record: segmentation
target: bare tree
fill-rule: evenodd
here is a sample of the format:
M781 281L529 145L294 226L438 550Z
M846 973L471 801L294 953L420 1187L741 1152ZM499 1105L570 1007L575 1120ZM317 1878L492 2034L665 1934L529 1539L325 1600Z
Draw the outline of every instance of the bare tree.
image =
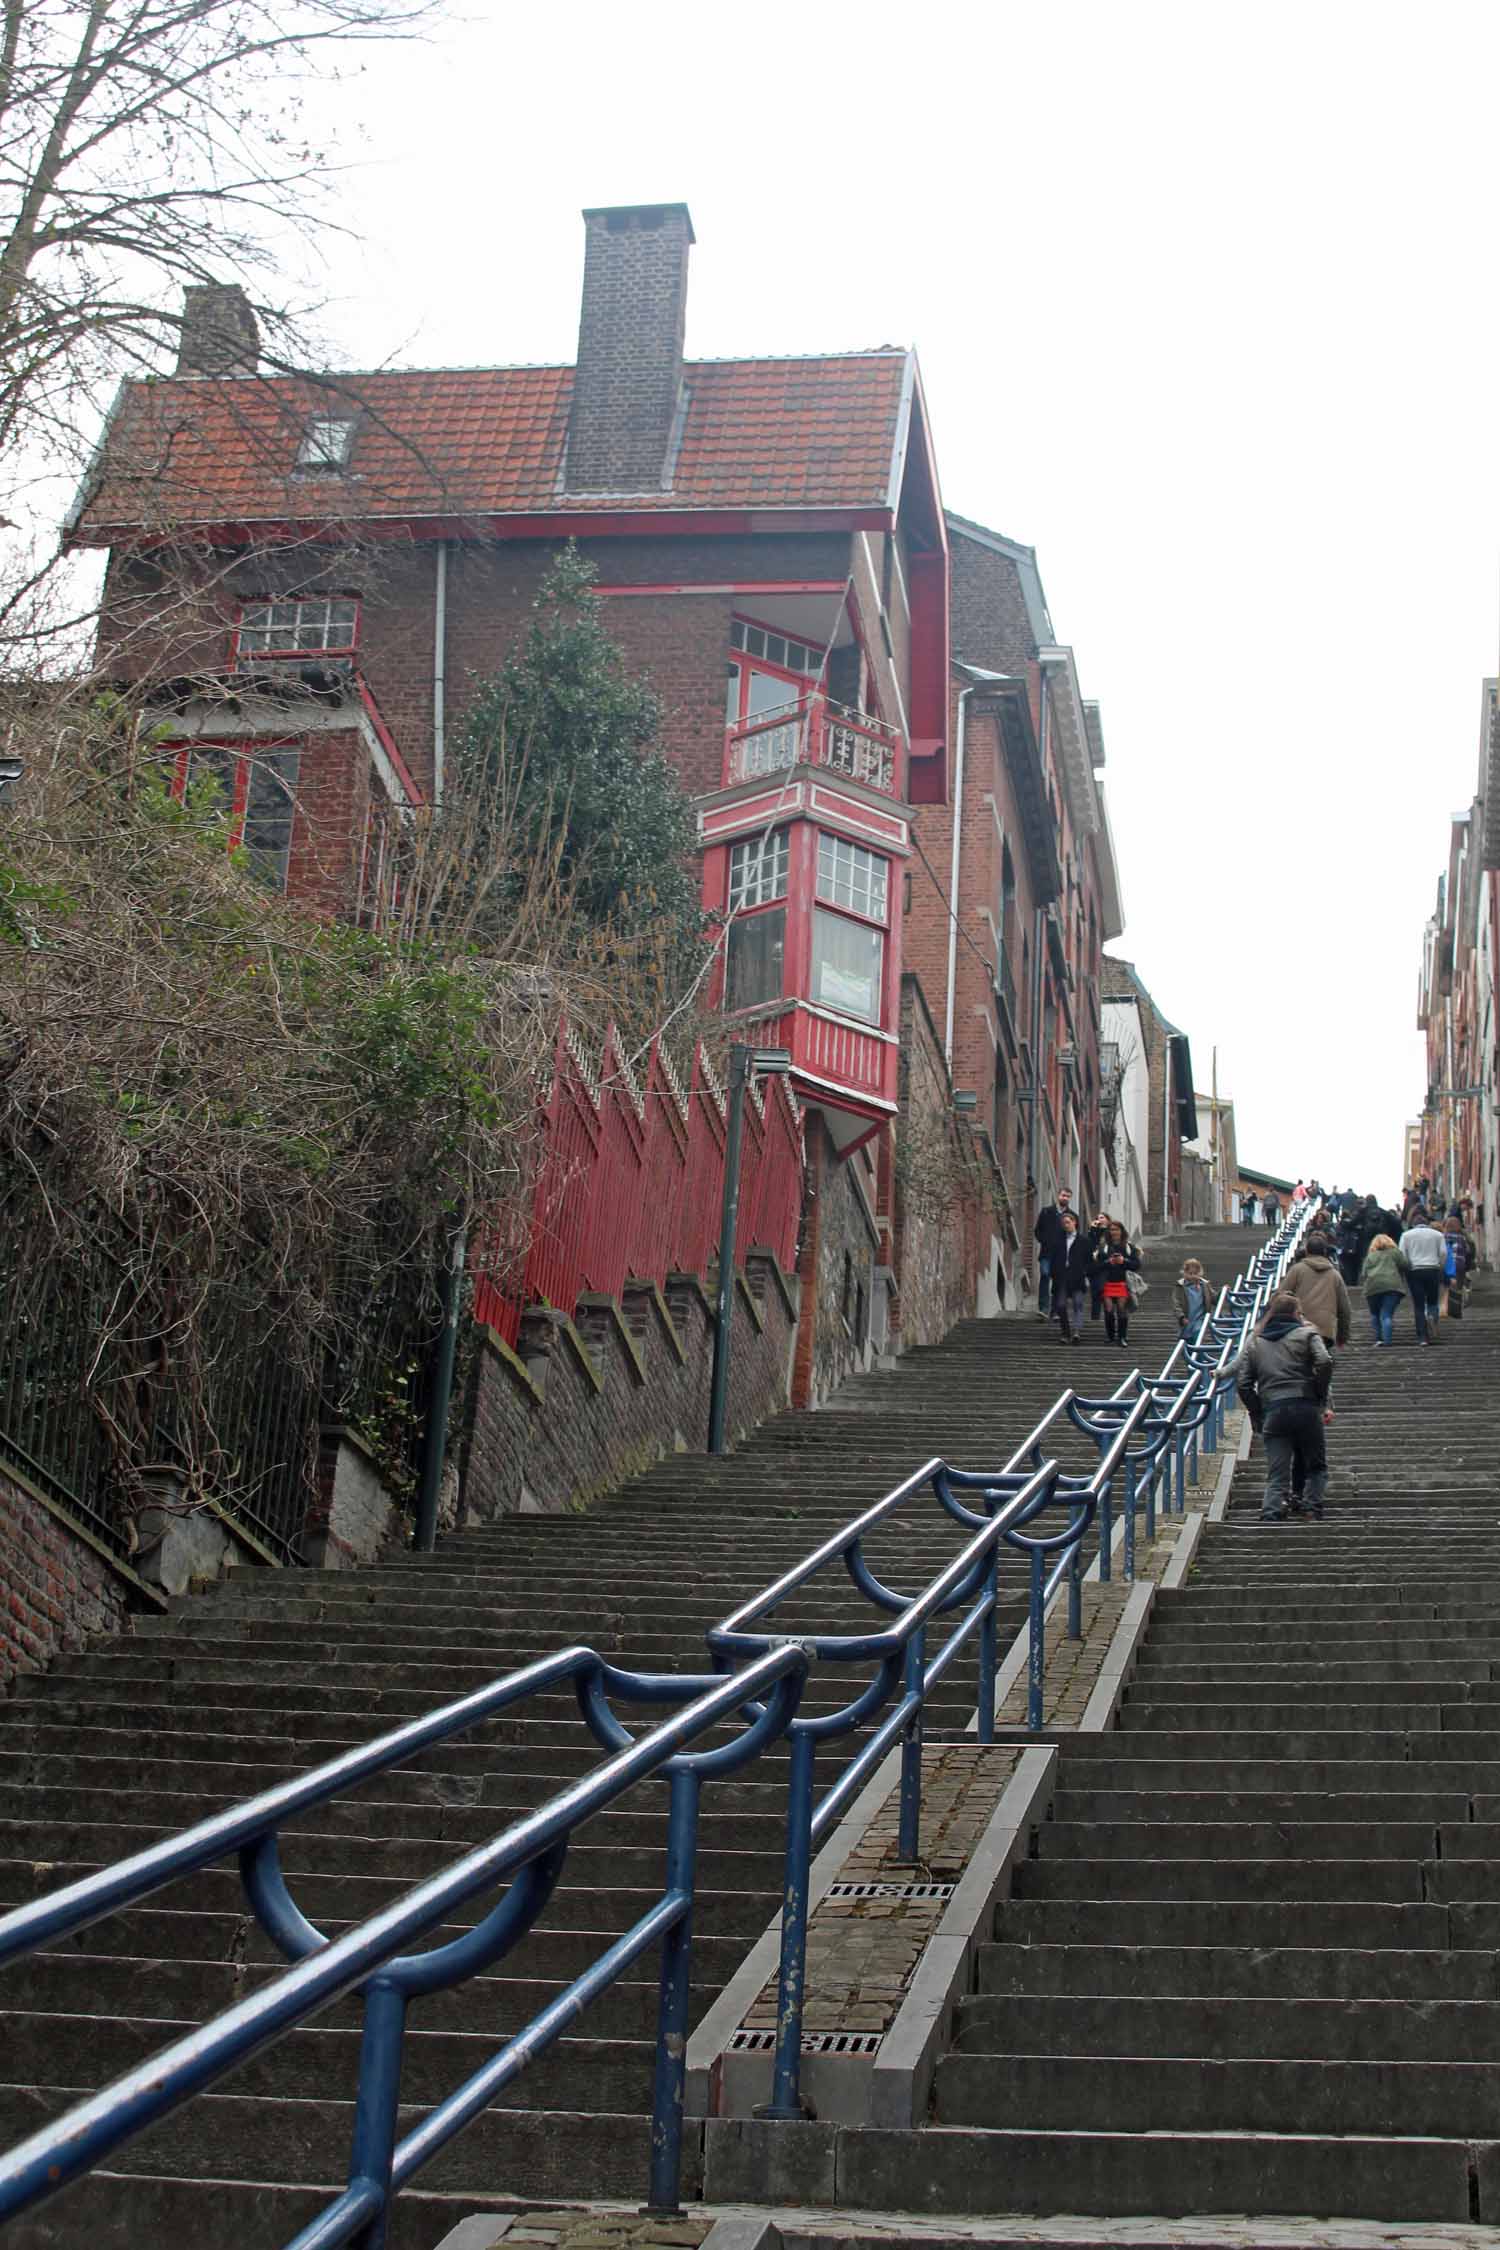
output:
M336 78L349 51L417 32L433 15L438 0L0 0L0 446L74 450L97 382L107 373L159 365L162 343L176 331L180 290L222 279L271 274L278 237L323 222L321 202L337 156L305 109L307 88ZM290 348L285 307L262 305L262 328Z

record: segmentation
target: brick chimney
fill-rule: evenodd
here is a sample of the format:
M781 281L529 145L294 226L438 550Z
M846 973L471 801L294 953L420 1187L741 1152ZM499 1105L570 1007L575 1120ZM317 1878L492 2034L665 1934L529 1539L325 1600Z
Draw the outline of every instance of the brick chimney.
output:
M565 491L631 493L661 490L670 478L669 455L681 390L688 258L694 235L687 206L673 204L585 209L586 247L578 349L565 456Z
M215 376L255 373L258 368L260 341L257 319L244 289L237 283L190 286L185 291L176 373Z

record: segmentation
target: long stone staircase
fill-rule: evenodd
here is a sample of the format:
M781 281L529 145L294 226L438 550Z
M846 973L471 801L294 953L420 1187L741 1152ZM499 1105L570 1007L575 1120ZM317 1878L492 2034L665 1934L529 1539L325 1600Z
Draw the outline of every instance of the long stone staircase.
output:
M1259 1524L1260 1460L1241 1464L1227 1521L1206 1526L1186 1584L1159 1590L1141 1657L1113 1732L1061 1735L1053 1808L980 1950L922 2129L840 2128L827 2239L898 2242L906 2216L973 2243L999 2214L1054 2214L1037 2241L1144 2246L1222 2238L1173 2214L1307 2214L1328 2233L1273 2220L1235 2242L1353 2241L1337 2222L1428 2223L1466 2245L1500 2224L1500 1510L1493 1439L1500 1294L1483 1278L1464 1322L1445 1325L1441 1350L1370 1350L1357 1299L1355 1348L1339 1358L1328 1519ZM566 1640L585 1639L627 1662L696 1667L703 1627L929 1453L994 1463L1067 1382L1096 1391L1165 1355L1181 1241L1151 1245L1152 1290L1123 1355L1095 1331L1073 1352L1035 1320L964 1324L941 1346L855 1385L819 1416L780 1416L726 1463L672 1459L584 1518L520 1519L449 1541L437 1558L344 1578L257 1577L31 1685L0 1710L0 1768L9 1780L0 1897L23 1897ZM343 2174L354 2063L353 2016L331 2013L6 2235L6 2250L279 2243ZM4 1975L0 2126L10 2134L268 1972L228 1874L174 1892ZM638 2198L654 1984L621 1985L403 2201L396 2250L430 2250L456 2218L514 2199ZM332 1926L386 1898L598 1755L561 1699L413 1766L305 1822L285 1851L295 1894ZM404 2090L414 2103L439 2092L629 1919L661 1877L661 1822L650 1804L601 1819L575 1847L554 1908L508 1969L418 2010ZM706 2006L776 1907L781 1765L771 1760L709 1800L696 1999ZM913 1587L952 1547L939 1521L879 1549L875 1565ZM1245 1238L1205 1231L1190 1238L1216 1280L1231 1276ZM854 1622L861 1606L840 1586L789 1624ZM973 1698L968 1674L940 1700L932 1723L962 1727ZM743 2191L775 2201L785 2185L770 2175Z
M843 2199L971 2211L1295 2212L1500 2225L1500 1499L1495 1462L1497 1323L1493 1285L1482 1280L1465 1321L1444 1324L1441 1350L1418 1350L1406 1314L1396 1347L1372 1350L1358 1298L1354 1349L1338 1357L1328 1520L1259 1524L1260 1460L1241 1466L1227 1523L1209 1526L1187 1585L1161 1593L1118 1732L1064 1740L1054 1814L1002 1911L936 2084L934 2133L851 2148Z
M1175 1332L1169 1301L1179 1245L1150 1252L1151 1290L1127 1353L1106 1350L1100 1327L1074 1350L1035 1318L963 1323L944 1343L853 1384L822 1413L778 1416L726 1461L673 1457L585 1516L519 1517L446 1540L438 1554L349 1575L260 1573L32 1680L0 1707L0 1904L34 1896L562 1645L582 1640L626 1665L704 1669L703 1630L930 1455L994 1467L1067 1383L1107 1392L1135 1362L1156 1368ZM343 2175L351 2132L358 2017L350 2004L296 2033L7 2233L7 2250L93 2250L179 2238L252 2250L281 2242ZM0 1982L0 2131L8 2141L270 1974L272 1958L227 1867L185 1882L6 1972ZM404 2200L393 2243L425 2250L455 2217L504 2197L638 2196L644 2184L655 1981L647 1961L519 2080L511 2108L491 2110L442 2156ZM331 1931L379 1907L602 1756L566 1694L544 1698L304 1819L287 1832L282 1859L298 1903ZM579 1836L546 1919L502 1970L415 2008L402 2086L413 2113L452 2087L647 1905L662 1882L663 1793L638 1792ZM783 1765L775 1755L706 1795L695 1948L698 2009L720 1989L778 1906ZM932 1508L871 1543L876 1570L915 1591L954 1550L955 1528ZM872 1613L841 1576L785 1620L786 1626L869 1627ZM933 1700L931 1724L963 1726L974 1703L972 1667L951 1673ZM828 1708L850 1691L819 1676L808 1701ZM1077 1437L1063 1451L1073 1466L1093 1465L1093 1448ZM1021 1624L1019 1598L1001 1622L1007 1636Z

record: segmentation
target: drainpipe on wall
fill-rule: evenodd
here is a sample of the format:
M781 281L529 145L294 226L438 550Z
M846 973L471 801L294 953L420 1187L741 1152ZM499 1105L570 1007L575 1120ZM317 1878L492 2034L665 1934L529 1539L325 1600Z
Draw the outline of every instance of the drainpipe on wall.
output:
M435 808L441 808L444 788L445 744L446 620L448 544L440 540L436 546L433 679L433 802Z
M945 1059L951 1075L956 1003L956 979L961 862L961 830L966 757L967 704L971 696L1006 679L1007 675L964 665L958 668L971 673L970 684L959 693L955 753L953 822L948 903L949 913L944 1044Z
M944 1043L945 1060L951 1075L955 1019L960 870L967 708L969 699L975 691L977 682L960 691L956 735L952 841L950 862L949 913Z

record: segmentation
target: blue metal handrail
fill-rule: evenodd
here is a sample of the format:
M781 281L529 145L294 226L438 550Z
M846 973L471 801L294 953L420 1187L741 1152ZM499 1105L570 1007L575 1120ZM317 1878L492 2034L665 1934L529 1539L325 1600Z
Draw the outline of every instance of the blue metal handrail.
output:
M106 1914L237 1851L244 1888L263 1928L296 1965L0 2155L0 2223L38 2202L340 1996L359 1989L365 2007L347 2188L294 2239L288 2250L380 2249L393 2196L641 1954L662 1945L649 2183L653 2209L675 2210L679 2192L698 1807L703 1780L736 1771L786 1732L797 1712L811 1657L806 1646L786 1640L728 1679L624 1672L585 1647L569 1648L144 1851L0 1918L0 1962L84 1927ZM577 1782L336 1940L316 1928L293 1902L279 1864L278 1832L284 1821L537 1693L572 1680L585 1720L617 1753ZM665 1880L660 1898L535 2017L398 2142L398 2097L408 2003L489 1968L524 1936L553 1893L574 1830L642 1779L660 1772L670 1784ZM427 1952L405 1952L459 1907L505 1882L506 1892L468 1932ZM632 1737L607 1704L611 1690L643 1703L692 1699L642 1738ZM737 1738L696 1753L687 1746L739 1713L748 1721Z
M711 1654L718 1664L762 1651L777 1642L767 1623L787 1599L837 1560L876 1607L900 1613L883 1633L807 1635L808 1644L821 1660L875 1665L869 1684L838 1711L792 1721L772 2095L762 2115L788 2119L804 2115L800 2083L808 1892L813 1847L897 1738L901 1741L898 1850L905 1863L919 1857L922 1732L926 1697L971 1634L979 1633L979 1740L994 1741L998 1577L1002 1547L1011 1546L1028 1554L1029 1698L1036 1705L1043 1685L1045 1609L1062 1577L1075 1570L1082 1542L1151 1402L1144 1394L1127 1412L1091 1477L1066 1476L1052 1458L1012 1472L964 1471L935 1459L706 1633ZM924 1489L974 1535L923 1593L913 1599L877 1581L862 1554L866 1532ZM893 1695L900 1664L901 1698L815 1805L815 1764L819 1744L850 1733ZM935 1658L925 1659L925 1626L932 1615L971 1604ZM1048 1509L1061 1505L1069 1518L1059 1531L1028 1530ZM959 1490L976 1494L978 1509L958 1499ZM1057 1557L1049 1578L1045 1561Z

